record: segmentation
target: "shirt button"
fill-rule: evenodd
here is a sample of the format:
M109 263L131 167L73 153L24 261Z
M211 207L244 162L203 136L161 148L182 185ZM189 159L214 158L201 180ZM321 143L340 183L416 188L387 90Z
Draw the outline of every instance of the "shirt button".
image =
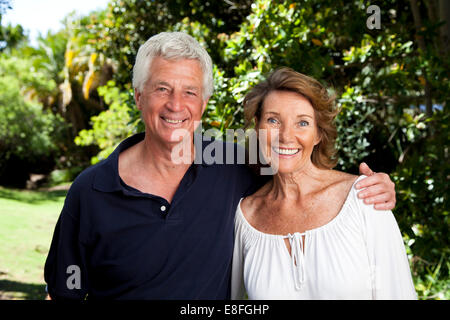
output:
M166 205L165 207L164 205L160 207L160 209L162 212L166 211Z

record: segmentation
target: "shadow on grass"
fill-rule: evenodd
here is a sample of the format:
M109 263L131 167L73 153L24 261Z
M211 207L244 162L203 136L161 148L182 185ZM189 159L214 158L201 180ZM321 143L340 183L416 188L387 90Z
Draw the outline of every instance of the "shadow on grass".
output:
M3 300L19 299L30 300L44 300L46 296L45 288L45 284L35 284L25 283L14 281L2 279L0 282L0 299Z
M66 196L67 190L38 191L34 191L6 188L0 187L0 198L8 199L33 204L45 201L56 201L60 198Z

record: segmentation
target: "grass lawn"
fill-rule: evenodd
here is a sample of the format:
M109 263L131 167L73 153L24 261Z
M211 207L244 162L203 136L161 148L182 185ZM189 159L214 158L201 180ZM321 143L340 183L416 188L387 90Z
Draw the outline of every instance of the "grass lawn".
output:
M64 202L66 191L26 191L4 188L0 187L0 299L41 299L45 298L43 271L54 228Z

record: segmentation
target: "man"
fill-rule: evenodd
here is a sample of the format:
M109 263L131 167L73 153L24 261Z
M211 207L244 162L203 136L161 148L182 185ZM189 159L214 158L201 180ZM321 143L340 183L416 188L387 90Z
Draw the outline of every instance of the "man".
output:
M45 268L45 278L51 299L123 299L229 299L230 279L233 244L233 226L236 207L240 199L255 190L259 185L245 165L211 163L200 157L209 143L194 145L192 138L196 125L200 120L213 90L212 63L208 54L193 38L183 33L160 33L149 39L139 50L133 72L133 84L136 104L141 112L146 132L135 135L123 141L106 160L87 169L79 175L70 188L62 211L56 226ZM366 166L362 173L371 176L360 182L367 197L381 209L392 209L395 203L394 185L386 174L373 174ZM174 161L173 154L179 154L184 161Z

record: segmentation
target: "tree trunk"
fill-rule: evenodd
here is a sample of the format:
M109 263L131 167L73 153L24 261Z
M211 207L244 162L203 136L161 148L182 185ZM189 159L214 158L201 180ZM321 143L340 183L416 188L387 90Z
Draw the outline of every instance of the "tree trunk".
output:
M445 24L440 27L440 39L442 44L441 47L443 52L441 52L442 58L448 57L450 46L450 1L446 0L440 0L439 3L439 20L445 22Z
M423 25L417 0L410 0L411 7L413 15L416 32L416 37L418 44L419 48L424 56L426 52L426 46L424 38L420 33L423 27ZM422 71L425 79L425 97L426 113L427 117L431 117L433 112L432 107L432 88L428 80L427 72L424 68Z

